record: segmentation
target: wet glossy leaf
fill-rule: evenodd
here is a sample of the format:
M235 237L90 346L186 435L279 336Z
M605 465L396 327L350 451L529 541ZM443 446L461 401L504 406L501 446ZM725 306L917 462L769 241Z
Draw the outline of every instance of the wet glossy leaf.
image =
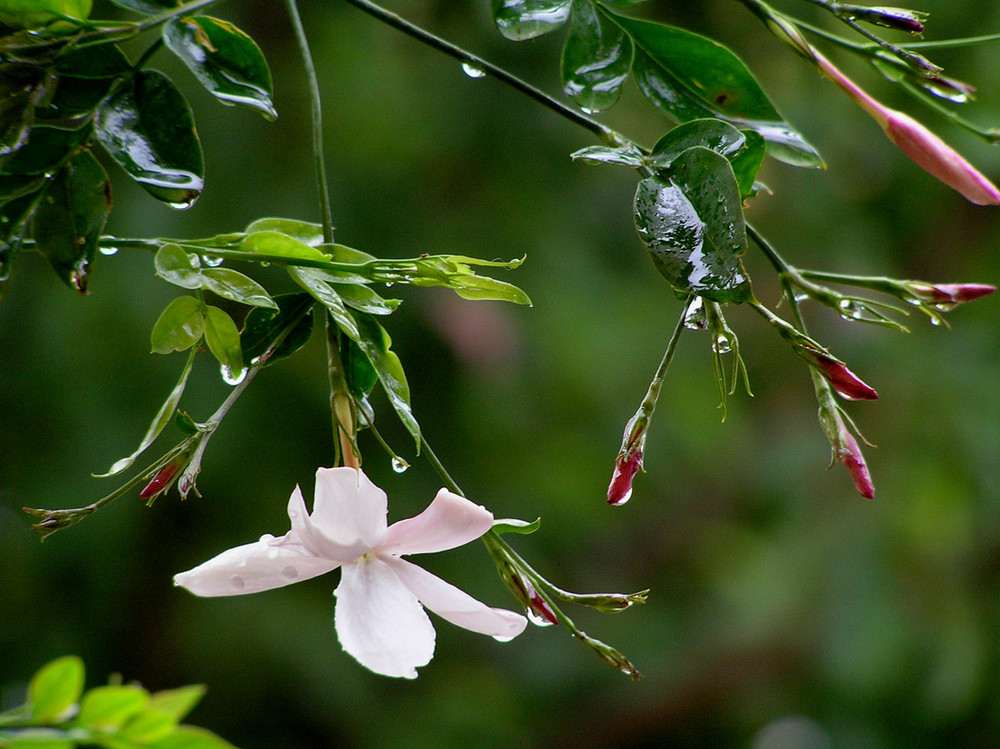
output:
M92 133L91 127L87 125L76 130L45 127L36 124L26 145L13 154L3 170L6 174L17 175L51 175L84 148Z
M227 268L207 268L202 271L203 287L224 298L241 303L257 307L263 307L277 309L275 303L264 287L251 278L240 272Z
M44 193L38 192L6 200L0 206L0 297L5 292L13 271L14 264L19 254L28 223Z
M67 656L55 660L42 667L32 678L28 688L28 702L33 720L38 723L55 723L64 718L67 711L77 703L83 691L85 675L84 665L81 659L75 656Z
M91 46L60 56L54 66L60 77L68 76L73 78L94 79L106 79L129 75L132 71L132 67L127 58L117 45L109 44Z
M654 105L681 122L704 117L716 117L759 132L768 141L772 155L789 163L817 167L822 166L822 161L815 149L784 121L744 63L728 48L708 38L680 28L626 17L602 10L630 35L637 49L632 71L642 92Z
M360 335L357 341L359 347L365 355L374 369L381 384L404 426L415 440L418 450L420 445L420 428L411 411L409 390L401 363L398 357L391 349L391 340L388 334L372 316L356 311L355 317Z
M241 344L245 360L251 362L266 353L281 332L291 325L295 324L268 359L267 364L289 357L295 353L308 342L312 332L313 320L312 311L315 301L311 295L303 293L294 293L273 297L278 309L255 308L247 315L241 335Z
M289 267L288 271L293 280L327 308L332 318L343 332L353 340L357 340L360 334L353 318L347 309L338 293L326 280L326 275L321 271L309 268Z
M157 14L162 12L182 5L182 0L110 0L111 3L125 9L147 14Z
M185 350L195 345L201 340L205 326L204 304L193 296L182 296L172 301L161 314L153 328L151 336L151 349L153 353L167 354L176 350Z
M322 244L324 240L323 227L319 224L283 218L263 218L254 221L246 228L245 233L250 234L258 232L276 232L290 237L312 247Z
M197 199L203 189L204 165L202 151L190 109L183 95L163 73L148 70L137 73L133 81L124 85L99 107L95 121L95 131L98 139L111 156L145 189L156 198L175 207L188 207Z
M143 709L149 701L149 694L145 689L132 685L107 685L88 690L81 700L80 709L74 720L74 725L101 730L110 730L118 728L127 720Z
M603 15L599 14L590 0L573 0L570 30L563 51L561 62L562 78L565 92L585 111L596 112L609 108L618 101L623 85L630 73L633 54L632 42L619 26Z
M239 333L236 325L230 316L222 309L212 306L206 306L205 313L204 333L207 346L211 352L222 366L227 367L234 376L238 376L244 369L242 352Z
M257 230L247 234L240 245L240 249L245 251L294 259L329 261L329 256L294 237L287 234L272 230Z
M347 306L375 315L389 315L400 305L400 300L383 298L368 286L357 283L335 283L336 274L327 274L338 294Z
M347 384L350 391L356 398L362 399L367 396L378 381L378 375L368 358L359 346L353 341L346 339L346 345L342 347L341 355Z
M162 405L155 416L136 450L130 455L115 462L104 475L99 473L98 477L108 477L119 473L131 466L134 462L155 440L172 419L182 396L193 365L196 349L192 348L184 368L175 386ZM200 317L201 313L200 302L195 317ZM188 299L198 302L191 297L183 297L179 299ZM169 353L169 351L157 351L157 353ZM181 304L190 306L190 301ZM180 310L179 316L183 316L184 312ZM192 329L187 335L194 335ZM154 328L154 341L157 335ZM201 337L200 331L195 340ZM170 307L162 314L166 315ZM187 320L192 319L188 315Z
M711 118L691 121L677 126L660 138L653 147L650 156L651 165L660 168L668 167L674 159L689 148L696 146L702 146L730 159L745 145L746 137L732 125L722 120Z
M87 292L87 280L100 236L112 206L110 182L102 166L89 151L84 151L60 169L45 190L45 195L32 216L32 232L39 251L51 264L60 278L72 288L82 293Z
M41 27L61 18L68 18L84 20L88 17L91 9L91 0L0 0L0 21L12 28L21 29Z
M747 249L745 229L739 188L729 162L721 155L702 147L689 149L673 160L667 176L645 179L640 182L635 198L635 221L637 229L657 268L681 297L696 294L717 302L742 302L750 298L751 289L740 259Z
M203 86L224 104L247 106L272 120L278 116L273 106L271 74L263 54L255 42L245 33L228 22L207 16L196 16L171 20L164 26L163 34L166 44L192 71Z
M757 190L756 178L762 165L766 152L766 144L764 138L754 130L742 131L746 138L745 145L730 161L733 170L739 186L741 197L745 200L755 195Z
M18 62L0 63L0 158L13 153L22 147L26 143L34 121L36 106L46 97L54 83L46 70L34 64Z
M603 163L623 165L634 168L644 165L647 157L635 146L631 144L625 146L614 148L603 146L590 146L572 153L570 158L592 164L599 164Z
M187 252L175 244L169 243L163 245L157 252L154 258L154 265L158 275L169 283L188 289L197 289L202 287L201 263L197 255Z
M558 29L569 19L571 7L571 0L492 0L492 11L495 22L501 34L511 40L518 41L530 39Z
M530 300L524 292L511 284L491 278L476 275L469 265L512 268L517 267L521 261L514 261L510 263L480 260L463 256L430 256L414 261L413 275L406 282L416 286L446 286L462 297L471 300L495 300L527 305L531 304Z

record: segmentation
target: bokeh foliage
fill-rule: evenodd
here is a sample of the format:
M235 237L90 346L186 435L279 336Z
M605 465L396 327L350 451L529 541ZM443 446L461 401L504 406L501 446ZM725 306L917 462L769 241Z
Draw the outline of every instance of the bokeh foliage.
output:
M116 672L154 691L195 682L210 688L191 719L242 747L641 746L778 746L791 734L800 746L904 747L983 746L1000 731L1000 566L1000 431L998 302L991 297L954 312L950 332L911 318L909 335L846 323L827 311L807 308L811 330L879 389L881 400L848 408L876 449L866 451L879 491L873 503L858 498L842 470L823 471L828 457L805 367L754 315L732 311L755 397L731 396L725 423L720 423L708 336L684 335L653 421L643 476L629 505L612 510L602 501L623 425L641 398L680 306L643 251L631 223L633 174L571 162L569 154L594 142L586 133L337 2L301 3L322 80L337 240L402 258L422 252L528 259L511 278L532 297L533 308L460 300L444 289L393 289L405 300L390 329L425 434L470 496L500 516L543 517L541 533L518 540L541 571L577 590L653 588L648 603L622 617L578 616L581 627L622 647L647 676L635 684L608 670L558 630L533 628L507 646L440 624L437 656L416 682L398 683L369 675L341 653L332 628L332 578L258 596L201 602L169 586L173 573L282 525L286 495L332 459L322 341L264 372L230 415L210 448L196 498L122 503L40 546L19 507L84 505L104 493L96 474L134 446L183 367L184 355L149 356L149 330L175 291L154 277L151 257L135 251L96 257L89 298L70 293L37 256L24 255L0 313L0 696L7 707L39 665L68 652L83 656L92 680ZM825 173L767 162L761 177L775 193L755 200L748 216L798 264L846 272L998 284L1000 213L969 205L896 152L867 117L778 44L732 0L688 4L656 0L650 15L719 38L744 58L787 119L824 153ZM231 2L220 12L257 40L272 66L277 121L219 107L209 94L188 87L205 150L206 192L191 210L178 214L154 202L107 163L117 202L108 230L122 236L207 236L239 229L262 214L316 221L304 88L287 21L269 2ZM488 3L400 0L392 8L557 92L561 38L514 45L492 28ZM393 497L395 518L423 508L438 484L402 427L386 421L381 430L414 467L398 478L373 442L364 444L367 472ZM1000 122L1000 74L994 46L938 56L951 74L978 84L977 119ZM512 605L481 549L470 547L430 559L428 566L493 605ZM1000 9L987 0L925 0L934 39L1000 29ZM650 146L667 128L630 83L605 121ZM203 361L188 384L192 417L206 417L229 389ZM1000 175L1000 153L914 108L990 176ZM898 108L910 103L868 71L845 60L845 70ZM159 62L176 80L189 73L163 53ZM754 290L769 305L778 293L765 284Z

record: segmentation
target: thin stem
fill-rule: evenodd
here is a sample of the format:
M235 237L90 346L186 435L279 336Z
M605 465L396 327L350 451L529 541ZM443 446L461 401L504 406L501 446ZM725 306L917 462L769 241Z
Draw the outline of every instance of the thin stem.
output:
M428 461L450 491L461 496L465 497L464 493L457 483L451 476L438 458L436 454L421 434L421 447Z
M650 384L646 395L641 403L635 418L640 416L647 421L652 416L665 378L675 352L678 340L685 327L685 319L692 304L697 297L690 297L680 315L669 340L665 352Z
M307 38L295 0L286 0L287 9L291 20L296 40L301 52L308 83L311 106L311 118L312 140L316 182L322 217L324 243L333 244L333 224L324 156L321 98L315 68Z
M334 438L343 465L358 469L360 464L355 448L356 423L353 400L348 389L341 353L341 337L339 328L318 302L317 309L323 309L326 322L326 333L328 360L328 371L330 386L330 404L333 421Z
M627 141L615 131L560 102L539 89L501 68L417 26L395 14L367 0L345 0L350 4L394 28L429 46L450 56L484 73L526 95L563 117L595 134L608 145L617 146L622 145Z

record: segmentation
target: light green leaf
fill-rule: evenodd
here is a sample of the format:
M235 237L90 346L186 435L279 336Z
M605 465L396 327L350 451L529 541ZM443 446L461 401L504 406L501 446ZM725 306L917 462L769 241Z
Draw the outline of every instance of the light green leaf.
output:
M399 357L391 349L391 340L388 334L373 317L361 312L354 312L360 334L357 343L374 369L392 405L406 429L413 436L419 451L420 441L420 428L411 411L409 389Z
M182 725L165 738L148 744L149 749L237 749L233 745L207 730L192 726Z
M249 252L295 259L329 261L330 257L311 246L289 235L271 230L249 232L240 245L240 249Z
M202 287L201 264L197 255L187 252L175 244L164 244L157 252L154 259L154 265L158 275L169 283L188 289L197 289Z
M205 331L205 319L204 304L199 300L190 296L182 296L172 301L160 316L154 325L151 337L152 352L166 354L176 350L185 350L197 344Z
M73 734L70 732L47 728L32 728L18 731L0 731L0 748L5 749L73 749L78 743L72 738Z
M532 522L525 521L517 519L495 519L492 528L493 531L498 534L508 533L523 534L531 534L539 530L541 523L541 519L539 518Z
M236 325L230 316L223 310L213 306L206 306L205 313L204 333L206 342L209 349L222 366L227 367L234 377L238 377L244 368L239 332Z
M157 741L167 737L176 729L179 719L167 711L150 707L133 716L119 731L118 736L127 741L144 746L148 743Z
M309 268L289 267L288 271L291 277L311 295L325 306L333 319L344 333L353 340L358 340L360 334L353 318L336 290L328 283L324 272Z
M148 692L140 687L132 685L111 685L93 688L85 693L81 701L80 710L74 721L75 725L91 729L110 730L118 728L147 705L149 698Z
M378 294L368 286L355 283L335 283L336 274L328 274L334 288L345 304L350 307L370 314L381 315L391 314L401 303L399 299L385 299Z
M178 722L184 718L198 703L206 693L206 687L202 685L191 685L169 690L163 690L153 693L150 700L149 707L169 714Z
M65 656L43 666L32 678L28 688L28 702L30 706L32 718L36 723L56 723L67 718L66 714L75 706L83 691L85 676L85 668L82 660L76 656Z
M106 474L99 474L98 477L108 477L119 473L125 470L151 445L166 426L172 419L183 393L194 362L196 349L192 347L188 359L177 383L158 411L137 449L130 455L115 462ZM200 303L198 309L200 315ZM181 297L190 299L192 297Z
M274 232L288 236L310 246L314 247L323 243L324 239L323 227L319 224L284 218L270 217L255 220L246 228L245 233L250 234L262 232Z
M249 277L237 271L227 268L207 268L202 271L203 287L224 298L252 306L276 309L276 304L264 287Z

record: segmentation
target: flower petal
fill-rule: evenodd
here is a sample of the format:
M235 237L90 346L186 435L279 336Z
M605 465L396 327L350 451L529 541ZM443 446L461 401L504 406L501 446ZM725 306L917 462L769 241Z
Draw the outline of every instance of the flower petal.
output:
M348 467L321 468L317 471L313 513L305 520L305 536L302 541L316 554L345 562L352 561L379 546L386 534L387 499L385 493L371 482L362 471Z
M492 527L493 515L486 509L445 489L441 489L427 508L417 516L394 523L388 530L384 541L378 550L380 554L400 555L437 552L461 546L480 537Z
M382 559L376 557L363 559L344 566L341 582L335 592L336 597L335 626L343 649L371 671L387 676L413 678L417 676L416 668L427 664L432 659L435 643L435 630L417 599Z
M525 629L527 621L524 616L507 610L491 608L452 585L418 566L398 558L383 558L384 563L389 566L399 579L425 607L450 622L466 629L506 640L515 637Z
M290 535L276 539L267 535L257 542L232 548L188 571L177 574L174 578L175 585L183 587L197 595L206 597L248 594L280 587L316 576L335 569L340 563L312 555L292 542L281 545L289 540Z

